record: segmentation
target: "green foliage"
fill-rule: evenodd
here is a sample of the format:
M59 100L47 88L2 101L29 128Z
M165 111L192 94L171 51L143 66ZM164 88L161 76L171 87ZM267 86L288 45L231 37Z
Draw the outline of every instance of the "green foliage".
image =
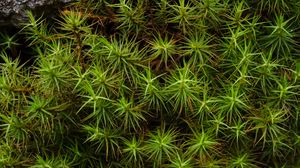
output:
M171 72L171 74L167 82L168 84L166 90L165 88L166 92L164 94L169 97L167 99L172 102L171 103L174 107L174 111L180 113L177 115L180 115L182 111L186 111L186 112L190 111L193 112L194 110L193 104L198 101L198 94L201 90L202 89L198 86L199 82L196 76L189 70L189 66L187 65L186 65L182 68L177 68L176 72Z
M194 22L197 22L197 19L199 19L199 10L198 12L196 6L192 6L192 3L188 1L184 0L179 0L177 4L171 5L169 20L167 21L170 23L178 24L178 28L184 33L188 32L189 28L193 26L196 26L197 29L197 24Z
M298 43L293 39L297 36L296 35L294 31L291 27L291 21L293 18L288 19L290 20L285 20L284 16L282 15L277 15L275 21L274 20L275 23L270 26L267 26L267 27L271 33L265 38L266 42L265 43L265 47L270 48L271 48L271 51L275 53L275 55L282 57L286 59L289 58L288 54L291 54L291 50L294 50L294 44Z
M142 142L140 139L136 139L136 137L134 137L130 140L125 139L123 143L124 143L123 153L127 156L125 157L124 158L124 165L132 165L132 167L142 167L143 165L143 158L145 155L145 148L146 147L142 146Z
M153 163L153 166L157 167L158 166L162 164L165 159L170 159L172 155L173 155L177 148L175 144L177 134L173 129L165 130L165 127L160 128L162 129L158 129L154 132L149 134L149 138L146 142L145 149L147 153L147 154Z
M29 167L34 168L46 168L44 167L53 168L55 167L60 168L67 168L71 167L71 163L66 159L58 157L54 157L52 156L51 158L47 158L47 156L45 159L40 156L37 156L36 159L36 163L32 166Z
M261 166L247 153L240 153L231 157L229 167L232 168L243 168L247 167L251 168L255 168L259 166Z
M212 134L210 130L207 131L203 130L199 131L197 130L193 130L193 137L192 137L187 141L186 145L188 146L187 150L190 155L195 156L195 157L200 159L200 163L204 161L206 157L211 157L214 155L218 154L218 147L217 149L218 144L217 140L215 138Z
M109 155L110 156L116 157L120 150L119 147L118 143L118 139L120 138L117 132L117 131L107 128L103 128L103 129L96 125L91 126L87 125L83 125L83 128L87 133L89 135L86 141L92 142L97 146L96 150L99 151L103 149L105 149L102 151L105 151L106 158L107 160Z
M134 130L138 130L140 127L140 123L145 121L146 120L143 113L145 113L145 111L143 111L143 106L142 104L136 105L134 103L134 99L128 100L124 97L121 97L121 99L119 99L115 105L116 107L115 113L116 117L120 119L121 125L121 127L124 127L124 129L133 128Z
M17 41L16 37L15 35L11 36L10 36L7 34L0 34L2 40L1 41L0 45L3 49L4 47L4 50L8 49L12 49L16 46L20 45Z
M121 29L126 31L130 31L130 30L137 33L142 29L144 28L145 24L145 19L143 5L147 5L147 4L140 0L137 1L136 6L132 5L135 4L131 1L124 0L120 0L120 2L116 4L111 4L110 6L118 9L118 11L116 15L116 20L119 24L118 29Z
M188 158L185 154L177 153L176 154L170 161L171 163L166 166L169 168L191 168L195 165L192 162L192 158Z
M299 32L300 2L295 0L101 0L81 0L64 7L53 19L35 15L29 11L27 23L22 24L17 32L1 29L0 38L0 167L64 168L71 167L126 167L130 168L157 167L183 168L202 167L254 168L259 167L299 167L300 143L299 121L300 115L300 92Z
M157 36L159 37L154 37L154 40L149 42L149 45L150 43L152 53L151 58L153 60L159 58L157 57L161 57L159 59L158 67L160 67L161 63L164 63L166 68L168 66L168 62L175 62L175 58L173 58L176 53L176 47L175 42L172 38L168 38L167 34L164 38L159 35Z

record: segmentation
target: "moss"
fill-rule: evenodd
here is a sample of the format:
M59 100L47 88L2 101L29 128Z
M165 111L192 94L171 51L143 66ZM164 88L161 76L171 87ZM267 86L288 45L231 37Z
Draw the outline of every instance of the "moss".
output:
M61 11L59 16L53 20L38 18L28 12L28 23L24 24L22 30L12 37L1 31L0 45L1 49L0 80L0 137L0 166L8 167L154 167L297 167L300 149L299 120L299 38L298 1L240 0L119 0L83 0L72 4ZM23 54L31 56L32 64L24 63ZM24 45L19 39L26 39Z

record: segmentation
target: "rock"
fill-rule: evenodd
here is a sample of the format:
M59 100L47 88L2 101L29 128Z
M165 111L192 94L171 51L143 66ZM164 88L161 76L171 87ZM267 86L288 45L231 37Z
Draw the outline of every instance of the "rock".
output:
M62 5L77 0L0 0L0 25L12 25L17 26L21 23L25 21L26 21L26 10L40 11L47 14L48 13L53 13L53 10L58 8L58 7Z

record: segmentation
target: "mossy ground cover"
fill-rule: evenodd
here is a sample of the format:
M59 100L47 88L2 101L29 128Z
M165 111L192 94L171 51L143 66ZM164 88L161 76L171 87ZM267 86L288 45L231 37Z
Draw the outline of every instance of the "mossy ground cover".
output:
M55 18L36 17L28 11L28 20L17 34L13 36L1 31L0 45L1 49L0 80L0 167L60 168L73 167L126 167L131 168L154 167L184 168L205 167L253 168L258 167L300 167L300 130L299 126L300 98L300 68L299 53L300 0L262 0L258 1L246 0L82 0L69 5Z

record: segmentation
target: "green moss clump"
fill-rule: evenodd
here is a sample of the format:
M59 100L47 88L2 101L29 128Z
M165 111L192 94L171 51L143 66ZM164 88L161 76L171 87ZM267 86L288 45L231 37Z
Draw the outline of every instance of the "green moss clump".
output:
M258 167L299 167L300 145L299 113L300 109L300 93L299 30L300 2L295 0L103 0L81 0L63 9L58 17L53 19L37 18L28 11L28 23L24 24L21 31L13 36L1 32L0 45L1 49L0 78L0 167L64 168L71 167L126 167L130 168L157 167L184 168L205 167L251 168ZM29 55L31 60L24 59Z

